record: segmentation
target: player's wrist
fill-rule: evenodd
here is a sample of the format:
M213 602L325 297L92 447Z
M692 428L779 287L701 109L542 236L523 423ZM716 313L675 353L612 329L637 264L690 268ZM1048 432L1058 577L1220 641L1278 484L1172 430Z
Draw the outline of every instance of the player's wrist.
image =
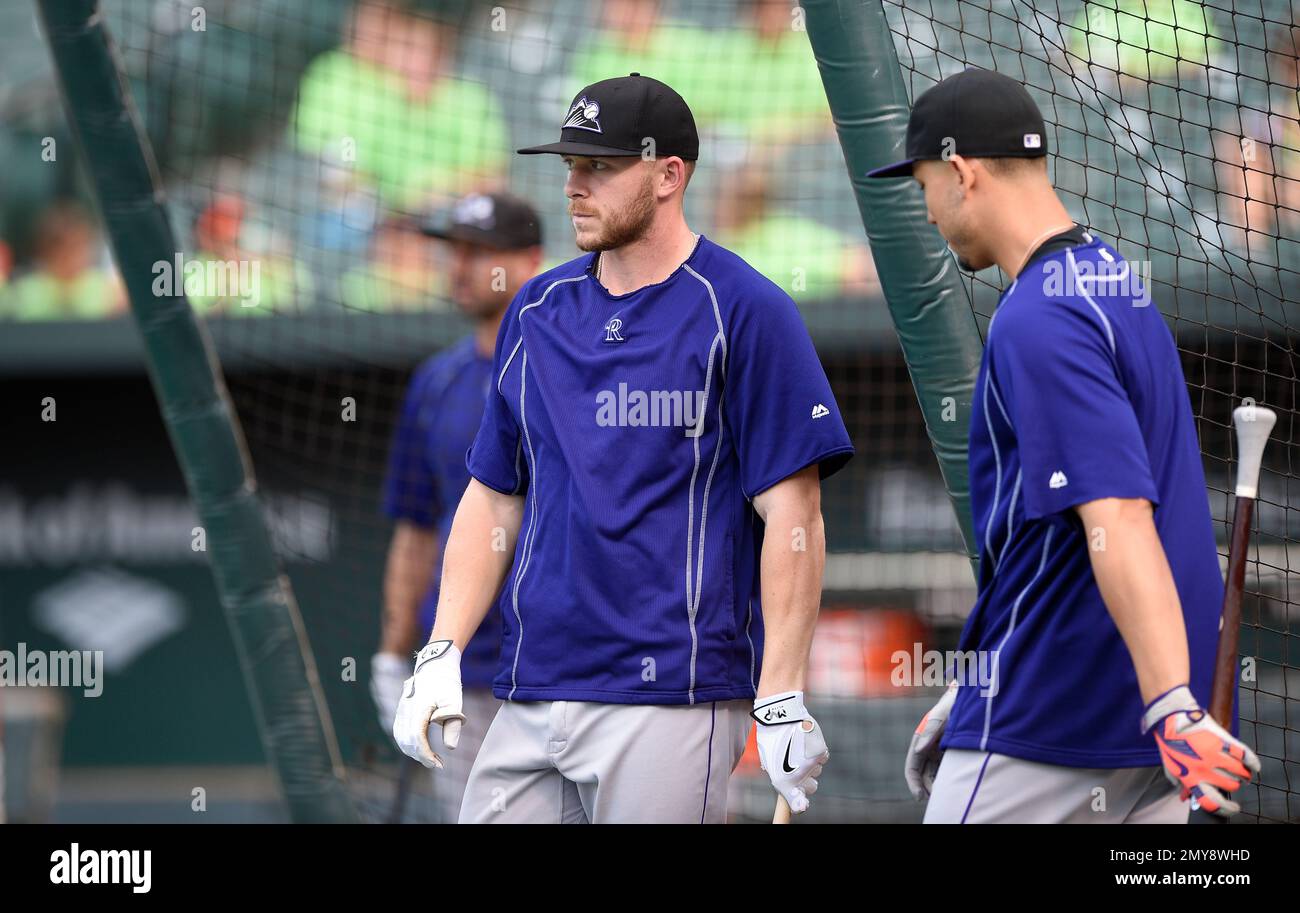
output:
M414 670L417 674L424 667L433 662L459 664L461 656L460 651L451 640L447 639L432 640L415 655Z
M811 718L804 703L804 692L800 690L790 690L756 698L751 716L761 726L775 726Z
M1162 720L1174 713L1201 710L1200 706L1187 684L1180 684L1168 690L1151 701L1144 710L1141 720L1141 730L1143 734L1149 733Z

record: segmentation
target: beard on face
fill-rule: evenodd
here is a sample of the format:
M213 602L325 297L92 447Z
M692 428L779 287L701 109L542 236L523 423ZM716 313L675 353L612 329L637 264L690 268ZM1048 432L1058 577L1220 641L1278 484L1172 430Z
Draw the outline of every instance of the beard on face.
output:
M645 234L654 218L655 202L652 190L652 175L646 175L640 191L621 211L611 212L604 218L595 235L584 241L580 236L577 240L577 247L584 252L605 251L619 248L636 241ZM571 202L569 209L571 215L574 207Z
M453 301L464 316L472 320L478 320L493 317L509 305L512 295L510 289L514 287L514 275L507 269L507 288L501 291L493 287L494 274L489 271L500 265L497 261L473 262L470 266L454 270L451 276Z
M952 234L947 239L949 249L952 253L960 269L970 273L978 272L986 267L988 263L980 264L972 259L971 245L969 239L968 232L961 228L951 228Z
M493 291L486 291L476 295L471 295L465 300L457 302L462 314L472 320L479 320L492 317L504 309L510 300L510 296Z

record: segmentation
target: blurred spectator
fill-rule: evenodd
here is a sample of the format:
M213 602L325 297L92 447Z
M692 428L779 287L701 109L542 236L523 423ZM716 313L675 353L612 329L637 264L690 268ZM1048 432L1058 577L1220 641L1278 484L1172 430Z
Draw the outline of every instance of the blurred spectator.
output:
M229 194L219 194L200 214L194 224L195 252L191 261L202 265L204 271L185 276L185 292L195 311L203 315L256 316L290 313L297 309L296 304L313 304L314 283L304 267L289 257L274 251L269 243L248 244L244 237L257 232L249 228L244 200Z
M816 300L846 296L870 296L880 294L879 281L867 246L859 239L840 232L808 218L770 204L770 170L756 167L732 170L725 175L718 196L717 223L713 240L733 251L802 304Z
M124 290L115 272L97 265L104 253L97 225L88 211L77 202L65 200L55 203L42 213L36 227L34 245L35 268L1 293L0 313L12 319L31 321L105 318L121 313L126 303Z
M741 0L744 22L730 29L707 29L662 17L662 4L656 0L615 0L601 4L601 29L574 54L576 66L565 89L571 92L584 85L636 70L672 85L688 101L700 129L743 134L756 143L800 139L829 130L831 120L817 66L793 0Z
M1214 139L1215 177L1220 196L1219 217L1225 226L1246 231L1243 246L1249 254L1278 236L1295 237L1300 231L1300 102L1295 91L1300 82L1300 18L1296 23L1276 31L1269 44L1272 49L1268 56L1270 82L1286 91L1270 93L1268 112L1244 106L1237 110L1242 136L1216 131Z
M600 5L600 24L597 30L579 45L573 56L574 68L562 92L566 97L582 86L635 71L660 80L676 88L694 108L694 102L685 89L689 66L717 76L710 45L716 41L715 33L677 21L663 19L661 0L608 0Z
M298 148L322 158L326 165L351 169L377 189L386 208L414 210L431 201L448 202L453 195L499 183L509 152L508 133L497 101L485 87L455 76L457 33L455 22L414 13L410 0L360 0L351 19L344 46L316 57L303 76L293 128Z
M1080 10L1069 33L1068 50L1078 60L1090 63L1096 76L1101 71L1143 81L1171 83L1178 80L1180 68L1194 68L1202 72L1218 53L1222 44L1211 15L1198 0L1089 0Z
M743 26L718 34L715 56L721 63L717 77L703 80L694 88L694 97L686 96L702 121L745 132L751 141L765 147L775 143L807 143L829 135L833 126L819 70L803 25L802 12L794 0L742 0L746 20Z
M370 263L346 273L341 282L342 301L346 309L371 312L447 310L447 290L443 270L438 270L434 246L422 231L420 220L404 215L396 215L385 220L372 236Z

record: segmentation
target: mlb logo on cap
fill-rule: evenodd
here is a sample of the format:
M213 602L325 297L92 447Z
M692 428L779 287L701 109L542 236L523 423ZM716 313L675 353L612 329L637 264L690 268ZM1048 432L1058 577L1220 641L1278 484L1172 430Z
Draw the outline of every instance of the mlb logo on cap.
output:
M916 161L947 160L954 151L964 158L1042 157L1047 154L1046 127L1041 112L1022 83L994 71L970 68L945 78L918 97L909 116L905 141L906 159L867 172L871 179L911 176Z

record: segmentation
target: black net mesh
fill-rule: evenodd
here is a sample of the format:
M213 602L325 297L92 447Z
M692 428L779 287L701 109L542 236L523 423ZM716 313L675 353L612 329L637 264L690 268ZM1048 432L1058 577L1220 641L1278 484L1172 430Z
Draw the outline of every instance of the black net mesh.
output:
M814 649L810 702L836 747L811 816L815 820L918 820L900 772L909 734L934 695L889 685L893 650L953 646L975 589L880 292L801 17L790 0L492 4L427 0L219 0L200 6L168 0L106 0L105 5L166 182L174 224L190 260L256 262L260 292L256 305L208 286L191 295L215 339L262 487L308 514L284 523L280 546L308 625L357 795L370 819L389 817L401 766L365 691L365 664L378 643L384 558L393 526L380 512L380 493L395 416L413 367L469 330L448 297L446 263L414 226L469 191L505 187L536 205L546 228L546 267L577 255L564 215L563 166L551 156L515 157L513 148L554 139L559 117L582 84L636 70L672 83L692 105L702 133L701 165L687 198L690 225L738 252L794 296L814 336L859 455L823 488L829 547L825 609ZM1256 661L1242 695L1243 730L1266 764L1247 809L1265 820L1296 818L1297 680L1290 574L1294 358L1291 313L1300 257L1300 131L1294 10L1285 2L1204 4L1187 0L1081 3L911 0L885 6L911 95L967 65L992 66L1027 83L1048 118L1054 178L1071 212L1149 270L1154 297L1176 332L1199 425L1215 516L1226 542L1231 407L1249 396L1282 416L1265 464L1241 652ZM770 817L773 795L750 757L735 780L733 809L740 820ZM435 820L427 775L414 774L404 819ZM993 275L967 280L974 309L986 321L1002 282ZM357 683L330 674L348 656L362 666Z
M897 51L912 96L969 65L995 69L1025 82L1047 120L1053 180L1070 212L1138 264L1178 343L1197 423L1221 552L1226 558L1235 460L1232 409L1252 401L1274 409L1280 416L1264 461L1257 512L1258 531L1248 566L1241 641L1244 664L1240 706L1242 732L1265 764L1243 807L1261 820L1295 820L1300 813L1300 673L1296 671L1298 610L1291 587L1295 487L1296 299L1300 286L1300 64L1300 8L1287 2L1197 2L1178 0L1022 3L980 1L885 4ZM986 274L966 280L975 312L986 325L1006 277Z

